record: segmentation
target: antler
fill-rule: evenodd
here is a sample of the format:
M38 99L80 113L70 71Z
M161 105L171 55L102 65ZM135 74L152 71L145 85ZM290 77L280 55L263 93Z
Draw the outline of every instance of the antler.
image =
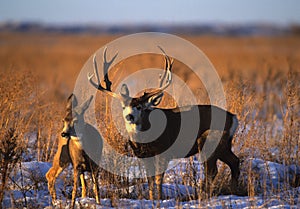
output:
M109 79L108 74L108 70L111 65L115 59L117 57L118 53L114 55L114 57L109 61L108 62L106 56L107 52L107 48L105 48L103 56L103 67L104 81L106 85L106 88L103 87L100 80L98 70L96 59L96 53L93 58L94 69L94 73L92 74L88 73L88 79L91 84L97 89L101 91L106 93L111 96L122 100L122 96L119 94L111 91L111 87L112 83ZM172 75L171 71L173 62L174 60L170 58L160 46L158 46L159 48L163 53L165 57L165 71L163 75L161 77L160 84L159 88L153 90L148 92L144 92L143 96L141 98L142 100L146 100L155 95L162 94L165 89L171 84L172 79ZM92 79L96 74L97 84Z
M144 92L144 94L142 97L143 100L145 100L155 95L162 94L165 89L171 84L172 79L172 75L171 71L174 60L175 59L170 59L170 58L160 46L157 47L163 52L165 59L165 70L163 74L160 78L160 83L159 88L156 89L152 91L148 92ZM165 82L165 85L162 84Z
M108 94L109 95L116 98L121 99L121 97L120 95L116 93L111 91L111 87L112 83L109 79L108 74L108 70L111 65L115 59L117 57L118 53L115 54L113 58L109 61L108 62L106 57L107 53L107 48L105 48L103 56L104 63L103 61L103 67L104 81L106 85L106 88L103 87L100 80L98 70L96 59L96 53L93 58L94 72L93 74L88 73L88 79L91 84L97 89ZM91 79L96 75L97 80L98 84L97 84Z
M172 59L171 61L170 59L166 54L164 50L159 46L158 47L163 53L165 57L165 69L164 74L160 76L160 83L159 87L162 88L163 83L167 76L168 76L168 79L164 82L166 82L167 88L169 86L172 80L172 77L171 70L174 60Z

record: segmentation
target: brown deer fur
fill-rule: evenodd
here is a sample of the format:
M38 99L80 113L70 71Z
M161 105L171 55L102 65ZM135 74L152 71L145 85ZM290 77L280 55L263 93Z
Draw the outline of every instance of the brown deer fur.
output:
M221 131L221 138L214 152L206 159L204 159L205 173L207 185L211 183L217 173L217 167L216 163L218 159L227 164L231 170L231 190L235 191L237 187L239 174L240 174L238 157L231 151L232 139L238 125L238 121L235 115L218 107L209 105L198 105L196 106L184 107L172 109L157 109L163 112L167 119L167 122L163 132L156 140L148 143L140 143L138 142L144 140L139 138L138 134L133 132L129 133L133 140L129 140L129 143L137 157L142 158L154 157L153 162L145 161L147 164L145 169L166 169L170 160L183 157L190 157L200 152L207 139L208 134L212 131ZM181 117L186 116L192 118L197 111L198 109L200 121L196 138L187 138L184 140L193 140L187 144L193 144L188 153L182 154L179 149L177 153L172 153L171 155L160 157L162 153L172 146L177 139L181 125ZM149 185L149 195L150 199L155 199L154 192L154 180L157 188L157 198L162 199L162 184L164 173L159 174L159 173L153 177L148 177ZM151 112L156 110L156 108L144 110L142 121L140 124L140 132L147 131L150 127L149 116ZM224 117L227 119L223 127L218 121L213 121L211 115L213 110L216 118L217 116ZM153 119L152 124L161 122Z
M120 94L111 91L111 83L107 73L110 66L116 57L117 53L110 61L107 61L106 54L107 49L104 50L103 59L103 71L106 88L103 87L100 81L96 58L94 54L94 74L88 73L88 79L92 86L101 91L106 93L111 96L120 100L123 110L123 118L125 123L126 129L130 136L129 143L135 155L139 158L146 158L151 160L144 160L149 184L149 196L151 200L155 199L154 194L154 180L157 188L157 199L162 199L162 183L165 169L167 168L168 162L172 159L182 157L188 157L200 152L203 148L206 141L209 144L217 139L216 137L211 137L211 135L215 136L217 132L221 138L214 151L211 155L205 156L205 169L207 182L212 180L217 174L217 167L216 163L218 159L229 165L231 172L231 186L232 190L236 190L239 173L239 158L235 156L231 150L233 136L238 126L238 121L235 115L218 107L209 105L198 105L169 109L155 108L160 102L163 95L163 91L171 84L172 76L171 72L173 60L169 58L161 47L159 47L163 53L165 58L165 69L164 74L161 78L159 88L149 91L145 91L143 95L138 97L130 97L127 85L123 84ZM186 143L191 145L185 153L177 149L167 155L161 155L166 151L174 144L182 127L194 127L196 133L191 138L187 133L182 146L184 147ZM164 125L161 117L151 119L151 115L155 115L156 110L167 119ZM166 125L163 130L158 136L153 137L153 132L158 133L157 129ZM194 120L198 113L200 121ZM93 76L97 78L97 83L93 80ZM181 118L189 118L183 122ZM224 124L221 123L223 117Z
M66 115L64 118L64 127L58 142L58 148L53 160L53 164L46 175L48 182L48 187L50 194L52 197L52 203L54 204L56 199L55 182L56 179L59 175L70 163L73 165L74 181L71 206L72 208L74 207L78 184L78 177L80 177L82 189L82 197L84 198L87 194L86 185L84 177L84 171L91 172L92 180L94 184L94 191L96 198L96 202L100 203L98 180L99 166L96 164L99 163L101 156L103 143L99 133L92 125L85 123L84 118L84 114L92 101L92 97L85 102L81 106L77 106L77 98L72 94L68 99ZM80 130L81 137L76 136L75 125L78 125L78 130ZM91 160L88 154L94 154L93 159L97 159L98 162ZM73 109L72 106L72 100L73 102Z

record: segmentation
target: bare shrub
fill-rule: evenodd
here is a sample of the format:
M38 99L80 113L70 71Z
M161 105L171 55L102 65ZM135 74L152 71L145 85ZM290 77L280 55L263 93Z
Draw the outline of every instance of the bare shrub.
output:
M21 160L22 155L24 147L19 139L15 129L13 128L9 128L3 137L0 142L0 168L1 166L0 173L1 182L0 189L0 204L2 203L7 184L7 180L12 170L17 163L17 162Z
M4 192L6 189L7 179L16 163L22 160L22 155L27 147L23 138L25 130L27 130L31 119L32 113L31 111L27 109L31 103L29 97L31 93L30 79L29 79L22 73L18 73L17 76L14 76L15 71L5 71L0 73L0 77L4 78L4 73L7 79L0 79L0 95L2 95L2 99L0 102L0 135L1 139L0 144L0 158L1 168L0 173L1 177L0 202L2 203Z

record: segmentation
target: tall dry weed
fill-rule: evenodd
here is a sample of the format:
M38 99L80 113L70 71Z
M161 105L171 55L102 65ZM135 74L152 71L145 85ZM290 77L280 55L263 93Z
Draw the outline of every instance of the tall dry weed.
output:
M258 192L266 193L268 188L264 186L263 191L258 191L259 176L251 166L245 166L245 162L251 159L256 158L288 165L292 164L299 165L299 132L300 126L299 118L300 42L298 37L212 37L208 36L198 37L184 37L191 41L206 53L208 57L215 66L223 82L227 101L227 109L238 116L240 123L238 130L235 136L233 149L242 160L242 175L247 175L247 180L244 185L241 178L241 187L245 188L250 196L255 196ZM0 37L3 44L0 49L0 61L1 65L0 74L0 109L1 141L12 127L17 137L17 146L26 145L22 149L25 153L22 160L28 160L51 161L56 150L56 141L62 126L61 121L66 99L71 92L77 76L84 63L93 52L116 37L110 36L76 35L22 34L9 34L1 33ZM111 105L110 100L97 99L96 113L99 129L103 130L108 143L121 153L132 154L126 143L127 139L118 133L115 126L121 125L107 116L111 112L106 108ZM116 66L123 76L138 69L142 69L152 63L154 67L162 67L163 60L159 57L153 57L149 60L142 56L137 56L129 63L120 63ZM178 62L174 62L174 72L191 86L193 91L199 96L198 102L202 104L207 103L206 93L196 85L192 75L186 73L186 66ZM112 185L121 185L128 189L128 180L103 171L100 182L103 186ZM198 169L191 159L190 165L182 170L190 170L188 177L181 176L187 186L199 187L198 178L194 172ZM225 187L230 174L227 167L220 164L219 169L223 175L217 175L216 184ZM175 107L174 100L167 98L160 104L165 107ZM123 193L117 190L112 192L111 196L119 197ZM295 176L293 180L295 186L299 181L300 177ZM113 166L120 166L120 162L108 162ZM122 79L116 76L114 82L118 83ZM140 179L139 184L143 183L146 179ZM177 89L171 89L178 95ZM224 191L217 188L219 194ZM97 95L104 98L103 94ZM135 166L135 162L129 162Z

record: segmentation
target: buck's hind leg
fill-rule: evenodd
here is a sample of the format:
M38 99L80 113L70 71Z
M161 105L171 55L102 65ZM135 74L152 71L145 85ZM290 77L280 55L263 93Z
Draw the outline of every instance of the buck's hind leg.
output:
M240 174L240 170L239 167L240 161L238 157L230 150L224 150L223 154L220 156L220 160L227 164L230 167L231 171L231 191L234 192L237 190L238 184L238 179Z

